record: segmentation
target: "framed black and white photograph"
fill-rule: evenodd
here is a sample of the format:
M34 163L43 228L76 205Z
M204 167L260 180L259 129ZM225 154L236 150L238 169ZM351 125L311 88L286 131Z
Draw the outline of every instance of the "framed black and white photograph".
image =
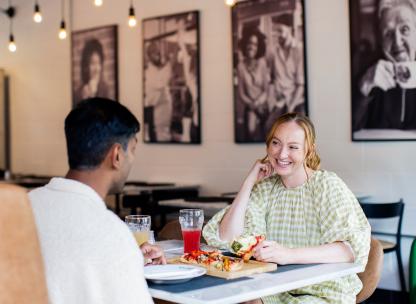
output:
M111 25L95 28L72 32L72 91L73 107L82 100L87 98L96 97L103 97L118 100L118 94L117 59L117 25Z
M351 103L352 141L383 141L416 140L416 0L400 0L396 1L386 0L350 0L351 72L352 99Z
M279 116L287 112L299 112L307 114L306 57L305 39L304 4L302 0L266 0L262 1L250 0L238 2L232 9L233 68L234 78L234 106L235 112L234 119L235 141L239 143L264 143L268 131Z
M173 143L196 144L201 143L200 102L200 88L199 81L200 77L199 62L199 11L191 11L172 15L149 18L143 20L143 84L144 142L149 143Z

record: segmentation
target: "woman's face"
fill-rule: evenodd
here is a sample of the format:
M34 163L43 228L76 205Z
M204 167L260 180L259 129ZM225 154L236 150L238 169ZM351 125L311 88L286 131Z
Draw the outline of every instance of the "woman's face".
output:
M248 39L248 41L246 47L246 56L249 58L255 58L257 54L258 48L258 40L257 36L253 35Z
M415 60L416 50L416 17L413 11L409 7L402 5L386 10L382 16L381 22L382 42L383 50L387 57L397 61L411 61Z
M102 69L101 58L98 53L94 52L91 56L89 64L89 71L90 79L98 79L100 78Z
M304 164L306 152L305 141L305 131L294 121L284 123L277 128L273 136L272 140L267 148L267 153L269 158L273 158L276 160L275 173L282 177L282 179L300 176L303 176L304 172L303 164Z

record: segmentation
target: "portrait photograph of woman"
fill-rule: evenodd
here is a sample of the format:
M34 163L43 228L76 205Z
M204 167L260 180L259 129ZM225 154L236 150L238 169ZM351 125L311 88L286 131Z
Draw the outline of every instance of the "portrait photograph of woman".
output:
M73 106L83 99L94 97L104 97L114 99L118 98L117 60L117 25L113 25L103 27L72 32L72 92Z
M286 112L297 112L307 114L306 92L305 51L303 11L303 1L299 0L284 1L272 0L264 1L245 1L237 3L232 10L232 19L234 79L235 137L235 141L239 143L259 143L265 140L266 133L275 119Z
M416 0L372 0L370 1L350 1L351 74L352 94L351 106L352 112L351 118L352 134L352 141L389 141L416 140Z

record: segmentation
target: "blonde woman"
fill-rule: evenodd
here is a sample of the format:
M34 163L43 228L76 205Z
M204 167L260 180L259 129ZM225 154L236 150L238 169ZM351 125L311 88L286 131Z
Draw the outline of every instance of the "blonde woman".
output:
M265 235L266 239L255 248L254 256L257 260L277 263L282 265L291 264L354 262L365 265L367 261L370 243L370 227L366 218L354 195L335 173L319 169L320 159L316 151L314 127L308 117L295 113L288 113L278 118L269 132L267 138L267 156L262 160L257 160L250 171L232 205L215 215L204 228L203 234L208 244L225 248L233 238L242 235ZM251 303L355 303L357 295L362 288L362 284L357 275L351 275L342 278L263 298Z

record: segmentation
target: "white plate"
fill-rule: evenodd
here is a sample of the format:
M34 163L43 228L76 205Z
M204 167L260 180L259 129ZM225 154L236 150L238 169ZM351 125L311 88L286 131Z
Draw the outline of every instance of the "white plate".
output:
M185 282L193 278L201 276L206 273L206 269L201 267L191 265L175 264L170 264L168 265L152 265L144 267L144 276L146 279L158 284L173 284Z

